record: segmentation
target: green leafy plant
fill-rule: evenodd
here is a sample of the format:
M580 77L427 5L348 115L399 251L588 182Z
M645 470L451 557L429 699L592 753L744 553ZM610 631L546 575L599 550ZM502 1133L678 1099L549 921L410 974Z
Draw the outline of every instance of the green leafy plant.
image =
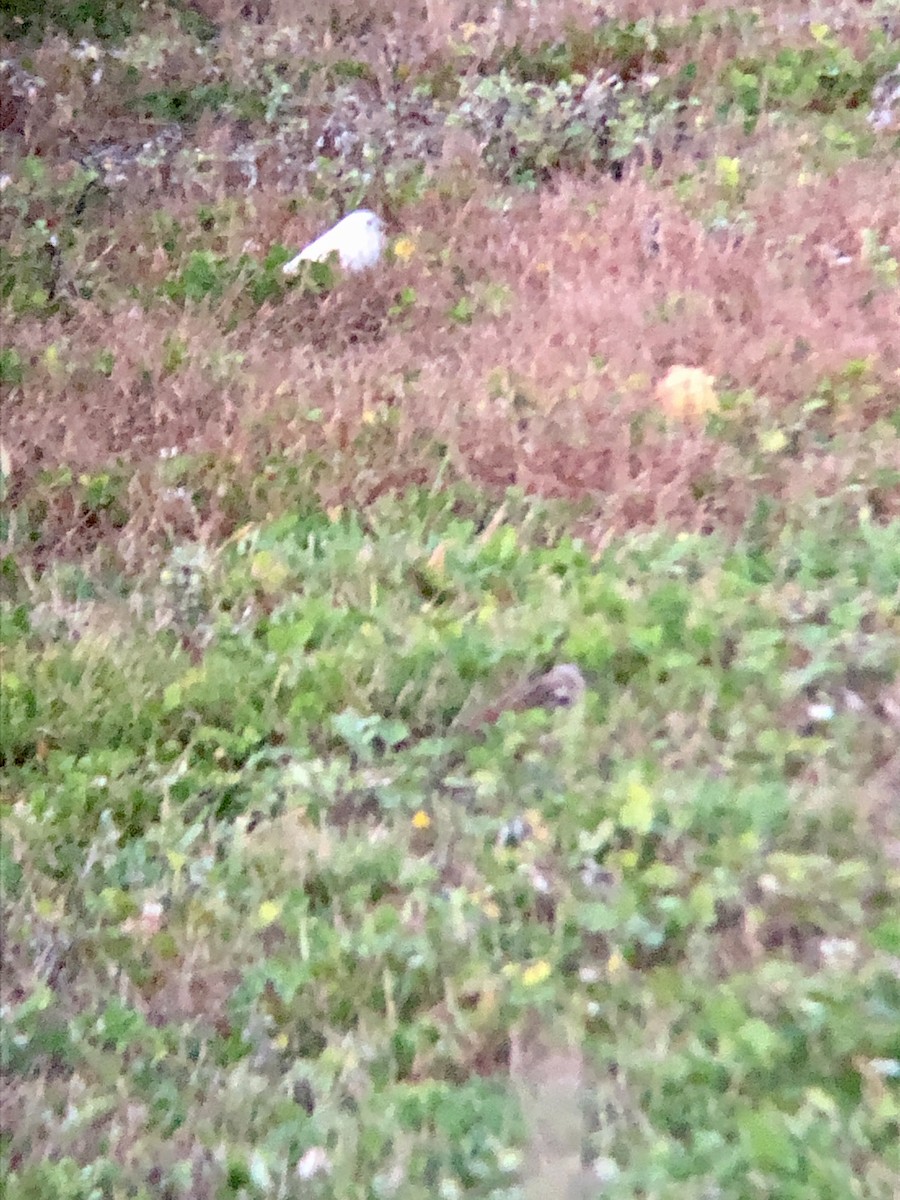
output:
M463 84L457 106L447 122L461 125L476 134L484 161L505 178L532 186L559 168L578 169L607 166L625 160L679 105L659 103L630 91L617 75L599 73L590 78L576 74L553 85L520 81L506 72Z

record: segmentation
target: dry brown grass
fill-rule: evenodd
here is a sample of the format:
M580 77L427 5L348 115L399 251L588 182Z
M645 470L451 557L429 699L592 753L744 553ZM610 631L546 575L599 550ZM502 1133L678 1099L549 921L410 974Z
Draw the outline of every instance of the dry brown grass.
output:
M900 242L900 172L858 166L787 192L764 180L746 200L757 227L740 234L711 234L651 184L562 181L554 194L517 201L510 213L493 213L480 195L460 209L435 199L406 212L406 223L421 251L410 264L388 267L376 277L349 281L324 301L294 294L223 333L215 313L121 304L104 314L88 302L75 303L73 315L17 330L16 344L36 359L49 342L77 348L104 346L116 357L110 378L77 372L46 380L7 404L5 432L14 460L25 472L63 462L77 471L96 469L118 455L139 463L174 445L184 452L238 455L250 472L261 466L248 447L292 453L316 447L340 455L359 433L364 416L382 403L397 408L397 455L417 478L421 467L404 454L425 433L451 445L459 472L497 487L514 482L546 495L594 496L613 525L669 518L704 522L691 489L698 475L727 473L732 450L696 431L668 431L633 445L631 422L652 405L654 384L674 362L700 365L733 390L751 389L774 418L797 405L821 380L854 360L869 359L884 390L866 406L842 414L842 433L860 432L897 402L896 297L886 289L859 303L872 287L872 270L860 257L859 230L868 226L888 245ZM315 226L286 221L278 196L258 196L223 248L234 254L244 234L262 244L304 239ZM158 255L123 222L111 267L123 287L165 277ZM369 495L405 480L395 461L359 462L354 451L345 462L354 487L363 469L374 473ZM460 291L489 307L464 327L446 319ZM399 324L386 315L402 287L414 287L417 302ZM187 364L167 371L165 346L175 337L190 349ZM732 519L742 519L748 499L731 492ZM305 411L323 409L325 424L311 433ZM241 366L217 375L212 363L230 358ZM653 220L658 253L647 241ZM262 448L252 431L267 430ZM837 253L853 260L836 266Z
M899 360L897 290L883 287L864 252L863 231L896 255L900 246L900 166L875 156L811 172L804 125L761 124L749 140L737 123L693 130L681 143L663 141L659 170L630 169L624 179L559 177L538 195L508 194L500 212L495 185L460 147L451 147L420 199L401 208L382 203L394 229L415 241L415 255L317 299L296 291L254 312L239 284L213 307L136 300L172 278L173 264L154 231L153 212L192 230L200 204L229 211L200 245L232 261L248 250L261 259L272 244L300 245L332 217L332 206L322 201L292 212L277 149L260 150L253 190L233 160L234 147L253 133L240 119L204 116L189 136L207 160L203 172L164 164L138 173L90 210L63 264L64 309L53 318L21 318L8 335L27 366L27 387L13 390L4 403L4 438L21 496L39 471L64 464L76 475L122 458L134 469L128 537L187 523L192 531L229 528L230 512L213 486L187 517L175 516L155 468L165 448L220 458L231 480L248 490L269 456L319 453L322 499L364 503L386 490L433 476L432 441L445 446L456 474L498 489L514 483L539 494L587 500L606 532L663 520L695 528L742 522L760 489L776 494L837 487L855 474L868 429L897 405ZM534 43L586 19L583 6L565 3L504 12L487 5L437 4L400 12L384 5L291 10L304 42L327 60L353 55L372 64L374 99L401 42L417 67L444 59L463 22L472 22L473 69L502 42ZM690 428L662 428L654 415L654 387L676 362L704 368L725 391L752 394L756 423L790 426L804 400L825 379L864 359L869 364L865 401L844 406L826 432L844 440L837 452L826 437L799 475L792 461L760 480L740 471L734 442ZM12 114L6 144L43 158L57 182L71 177L73 154L99 139L139 140L160 127L117 108L114 80L94 93L58 38L45 41L34 61L47 86ZM218 53L237 79L249 52L291 37L280 28L287 15L274 2L260 25L226 21ZM675 73L695 54L712 79L738 47L733 30L678 50L659 69ZM174 42L160 71L187 89L202 81L203 73L166 16L159 28ZM763 24L760 44L795 39L807 6L782 4ZM860 39L872 22L854 6L828 6L843 38ZM716 161L723 153L740 159L740 202L716 182ZM44 531L50 543L81 525L67 497ZM89 367L99 347L115 361L108 378ZM89 541L111 531L95 513L82 531ZM655 5L675 18L716 5ZM639 17L646 5L608 5L609 16ZM717 230L709 214L726 200L734 216ZM203 6L217 20L241 15L234 5ZM468 324L447 316L462 299L472 310ZM90 301L75 292L86 271L96 286ZM183 361L172 367L167 351L175 341L184 347ZM394 311L403 289L414 289L415 301ZM676 190L686 174L695 181L687 200ZM46 364L46 346L56 346L60 362ZM475 24L495 33L480 43ZM33 207L53 225L60 215Z

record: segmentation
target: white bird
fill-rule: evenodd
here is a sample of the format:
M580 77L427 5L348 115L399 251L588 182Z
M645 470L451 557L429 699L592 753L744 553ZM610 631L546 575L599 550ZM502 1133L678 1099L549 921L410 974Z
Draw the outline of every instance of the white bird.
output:
M377 264L383 252L386 241L383 222L372 210L360 209L352 212L304 248L292 259L283 266L283 274L293 276L299 272L301 263L305 261L325 262L331 254L336 254L341 267L348 272L359 272L370 268Z

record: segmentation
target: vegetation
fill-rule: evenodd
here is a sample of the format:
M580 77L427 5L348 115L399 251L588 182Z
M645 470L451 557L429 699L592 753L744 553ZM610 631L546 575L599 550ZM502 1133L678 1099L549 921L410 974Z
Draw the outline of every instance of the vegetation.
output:
M899 32L893 4L772 5L551 3L390 5L16 3L3 11L0 249L0 517L2 842L2 1163L9 1200L313 1197L317 1200L698 1200L895 1200L900 1172L900 436L898 123L890 108ZM343 279L325 263L289 284L282 263L342 213L363 204L386 216L392 246L376 271ZM588 691L572 708L489 711L507 687L562 662L578 665Z

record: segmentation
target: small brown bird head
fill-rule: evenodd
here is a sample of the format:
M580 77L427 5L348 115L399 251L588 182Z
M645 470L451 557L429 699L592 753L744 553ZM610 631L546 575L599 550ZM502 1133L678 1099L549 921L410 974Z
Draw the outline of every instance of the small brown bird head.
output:
M586 683L580 670L575 664L563 663L553 667L541 675L533 676L508 690L492 705L465 721L465 726L469 728L494 723L504 711L523 711L535 708L555 709L573 707L586 692Z
M555 666L534 681L524 697L529 701L521 707L539 707L552 708L573 706L583 695L586 689L586 684L582 673L575 664L566 663Z

